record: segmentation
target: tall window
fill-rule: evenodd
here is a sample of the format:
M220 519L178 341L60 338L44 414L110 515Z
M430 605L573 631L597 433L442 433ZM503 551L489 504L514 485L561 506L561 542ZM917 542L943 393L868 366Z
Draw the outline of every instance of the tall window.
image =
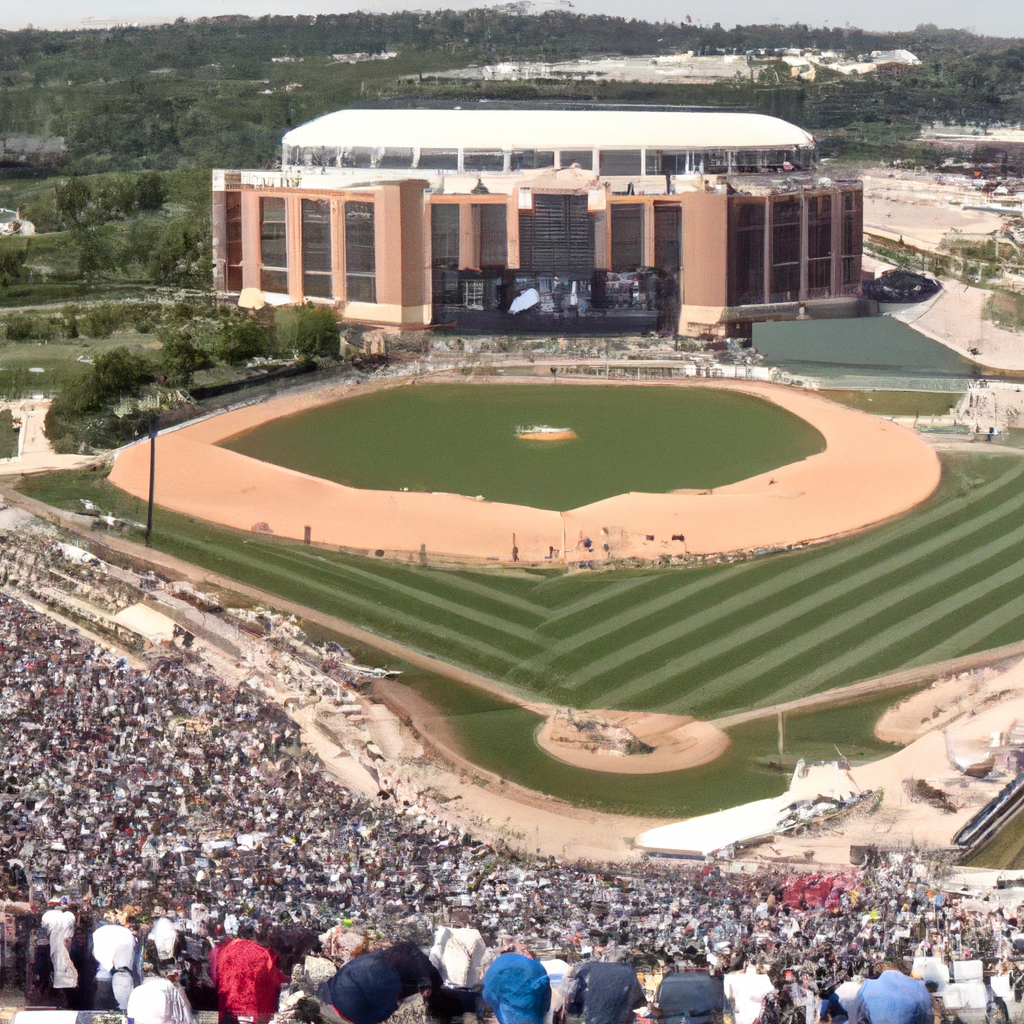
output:
M303 199L301 204L302 228L303 293L306 297L333 298L330 209L329 200L317 200Z
M830 294L832 282L832 197L828 195L810 197L807 202L808 222L808 286L810 297L822 297Z
M735 304L760 303L764 301L764 253L765 207L763 201L756 200L745 202L736 202L733 206L732 218L733 230L733 243L730 261L730 302Z
M654 207L654 224L655 266L664 271L675 274L680 268L681 228L681 207L673 205L657 204Z
M605 176L637 176L642 174L641 165L641 150L602 150L600 154L600 175Z
M617 272L632 271L643 265L643 205L638 204L611 204L611 231L612 235L611 258L611 270Z
M524 270L590 275L594 268L594 237L593 218L588 211L587 195L553 194L535 194L533 212L519 211L520 265Z
M260 277L260 286L262 291L277 293L288 293L288 288L285 199L281 197L265 197L260 200L261 217L260 226L261 260Z
M559 156L561 168L569 167L574 164L578 165L580 169L593 170L593 150L561 150Z
M476 204L479 214L480 248L480 268L505 268L507 264L507 211L504 203L500 205L492 204Z
M800 200L787 198L773 202L771 301L776 302L794 301L799 298L800 278Z
M226 287L229 292L241 292L243 284L242 259L242 227L241 194L237 191L229 191L225 193L226 209Z
M376 303L376 264L375 239L374 204L365 202L347 202L345 206L345 219L346 289L348 301Z
M460 207L455 204L437 204L431 206L431 252L432 274L432 302L438 305L455 305L459 303L458 276L460 233Z
M859 191L848 191L843 193L842 200L843 204L841 242L842 283L845 290L856 291L860 284L859 280L863 237L863 194Z

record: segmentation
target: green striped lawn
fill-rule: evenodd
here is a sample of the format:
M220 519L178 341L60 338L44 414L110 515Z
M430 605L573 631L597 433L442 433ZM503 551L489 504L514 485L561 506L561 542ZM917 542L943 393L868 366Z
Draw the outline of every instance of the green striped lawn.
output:
M579 706L668 710L708 717L814 693L899 668L948 658L1024 639L1024 459L1017 453L947 457L941 491L926 506L894 523L813 551L700 569L661 568L569 573L551 570L455 571L363 559L299 545L260 540L162 512L156 520L157 545L183 558L353 622L551 701ZM26 493L69 507L87 493L104 506L138 516L132 500L91 476L60 474L26 483Z

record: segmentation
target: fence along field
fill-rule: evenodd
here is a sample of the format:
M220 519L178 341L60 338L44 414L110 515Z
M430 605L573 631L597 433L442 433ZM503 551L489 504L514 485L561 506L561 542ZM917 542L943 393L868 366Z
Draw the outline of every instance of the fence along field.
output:
M1024 639L1024 459L1018 451L1000 454L946 456L939 491L925 506L893 523L811 551L699 569L626 569L612 572L504 571L455 571L366 559L286 542L259 539L157 510L155 545L189 561L348 620L551 701L576 706L663 710L709 717L807 695L897 669L953 657ZM138 520L140 504L92 475L60 475L24 482L23 491L70 509L82 495Z

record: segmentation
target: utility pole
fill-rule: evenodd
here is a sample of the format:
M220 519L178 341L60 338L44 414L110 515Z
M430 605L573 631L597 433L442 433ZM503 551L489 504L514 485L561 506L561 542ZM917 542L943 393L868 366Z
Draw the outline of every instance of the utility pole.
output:
M152 530L155 482L155 445L157 430L155 418L151 418L149 425L150 455L150 471L147 522L145 534L145 546L150 547Z

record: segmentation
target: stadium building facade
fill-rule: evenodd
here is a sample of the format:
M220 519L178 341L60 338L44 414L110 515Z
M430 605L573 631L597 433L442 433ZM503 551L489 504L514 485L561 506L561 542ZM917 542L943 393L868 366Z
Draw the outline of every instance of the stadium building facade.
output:
M582 333L677 328L685 333L802 315L817 303L829 302L832 315L856 312L861 280L862 190L858 181L835 181L816 175L814 137L789 123L762 115L714 112L485 109L466 110L354 109L327 114L284 135L281 171L216 170L212 176L215 288L227 298L257 288L272 303L331 303L345 322L405 328L452 322L465 331L554 329Z

